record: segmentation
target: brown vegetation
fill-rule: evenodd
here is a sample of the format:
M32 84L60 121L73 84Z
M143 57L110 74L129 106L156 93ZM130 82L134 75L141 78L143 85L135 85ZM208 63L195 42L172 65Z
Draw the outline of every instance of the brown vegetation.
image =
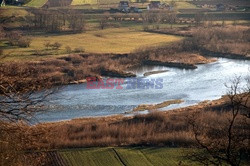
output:
M45 153L46 149L43 149L44 145L47 145L47 141L48 133L47 131L40 127L36 127L36 128L25 125L25 123L10 123L0 122L0 164L6 166L23 166L30 165L35 166L44 165L46 162L46 157L47 153Z
M27 37L24 37L22 33L18 31L13 31L8 33L7 32L6 37L8 41L11 46L27 47L29 47L31 43L31 39Z
M160 33L165 34L169 34L181 36L190 37L194 47L193 48L202 52L205 50L216 52L223 54L223 53L228 54L235 54L235 56L239 55L248 56L250 52L249 41L250 37L250 30L248 26L238 26L229 25L227 26L221 26L199 27L185 27L170 29L151 30L150 32ZM244 57L240 57L238 58L242 58Z
M250 30L248 27L242 26L230 26L226 27L222 27L206 28L202 28L197 31L194 35L195 40L196 39L200 46L211 51L225 53L237 54L244 55L248 55L250 52Z
M116 55L112 54L91 54L81 53L64 56L60 58L43 60L36 62L29 62L25 63L21 62L11 63L9 62L1 63L0 66L1 73L3 76L2 82L6 79L12 79L16 87L25 84L29 85L30 81L35 81L37 77L46 80L49 84L58 85L67 84L75 81L82 80L89 76L94 76L98 77L102 76L121 77L128 77L135 76L135 74L124 72L131 67L142 65L147 61L155 61L159 62L158 65L162 62L164 66L173 66L177 65L181 68L196 68L194 64L208 63L213 61L197 54L198 53L192 53L195 47L191 40L184 40L184 41L158 47L142 48L131 54L120 54ZM47 42L43 45L48 49L57 49L61 46L60 43L53 43ZM84 52L84 49L79 48L73 52ZM69 48L67 48L68 51L73 51ZM37 55L41 55L38 50ZM25 78L19 80L19 77ZM41 86L44 84L39 84L37 85Z
M120 146L137 145L154 146L189 147L196 146L196 142L193 133L192 129L188 122L188 116L194 112L199 112L199 117L204 118L200 122L202 127L207 122L214 124L218 124L218 119L221 119L221 122L226 122L230 113L224 112L205 111L203 110L192 110L185 112L155 112L145 115L137 115L134 117L122 118L124 117L116 117L91 119L73 120L72 121L47 124L46 125L53 135L50 143L53 148L68 148L102 146ZM245 116L240 116L239 120L245 121ZM240 129L248 126L247 124L243 124Z

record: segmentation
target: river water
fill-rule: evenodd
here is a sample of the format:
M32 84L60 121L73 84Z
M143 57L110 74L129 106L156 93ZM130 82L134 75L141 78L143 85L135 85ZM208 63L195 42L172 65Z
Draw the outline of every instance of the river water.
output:
M198 68L194 70L189 70L156 66L152 67L145 66L132 70L136 73L138 78L144 80L152 80L156 79L163 80L162 87L144 89L140 88L132 89L127 89L128 80L122 84L123 89L86 89L87 84L71 85L65 86L58 92L50 98L50 102L46 111L35 115L35 118L40 122L44 122L66 120L77 118L86 117L105 116L119 114L123 114L126 112L130 111L139 104L153 104L160 103L167 100L182 99L184 102L180 104L175 104L163 109L165 110L193 105L205 100L212 100L220 98L227 90L225 86L230 80L236 76L240 76L243 78L250 74L250 61L236 60L219 58L218 61L208 64L198 65ZM143 73L151 71L156 71L158 70L170 70L166 72L143 77Z

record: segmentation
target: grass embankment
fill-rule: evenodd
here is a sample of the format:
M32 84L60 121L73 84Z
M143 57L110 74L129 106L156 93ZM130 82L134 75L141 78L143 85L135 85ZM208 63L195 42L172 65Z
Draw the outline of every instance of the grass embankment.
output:
M153 148L89 148L85 149L65 150L61 150L56 153L64 160L67 165L72 166L80 166L84 165L95 166L105 166L103 165L111 166L109 165L120 166L124 164L131 166L137 166L139 165L148 166L179 165L198 165L198 164L189 160L185 158L185 154L192 150L181 148L157 148L151 147Z
M166 107L172 104L178 104L184 102L181 100L172 100L168 101L165 101L161 103L157 104L145 105L147 104L140 105L133 109L133 111L141 111L148 110L150 111L155 110Z
M157 71L153 71L144 73L144 74L142 75L146 77L151 75L158 74L168 72L168 70L161 70Z

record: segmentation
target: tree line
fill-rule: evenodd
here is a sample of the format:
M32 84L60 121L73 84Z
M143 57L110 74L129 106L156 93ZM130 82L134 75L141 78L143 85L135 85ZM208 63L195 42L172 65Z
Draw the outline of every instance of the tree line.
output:
M42 9L38 10L36 9L31 11L31 12L32 13L27 16L26 15L27 28L32 29L38 29L43 30L47 32L54 32L71 31L75 33L84 31L85 23L83 15L78 12L74 10L65 11L59 10L46 10Z

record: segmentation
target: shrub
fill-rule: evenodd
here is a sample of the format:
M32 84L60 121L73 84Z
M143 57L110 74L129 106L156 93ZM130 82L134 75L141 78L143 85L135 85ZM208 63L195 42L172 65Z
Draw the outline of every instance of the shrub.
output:
M43 56L44 55L42 51L40 50L34 50L34 55L41 56Z
M68 52L68 54L72 52L72 51L71 47L67 46L65 48L67 54Z
M149 29L149 25L147 24L143 24L143 29L144 31L148 31Z
M3 55L3 51L4 50L0 49L0 56Z
M74 51L76 53L80 53L85 52L85 49L81 47L77 47L79 48L75 48Z
M10 45L14 46L25 47L29 47L31 43L31 39L27 37L22 36L22 33L18 31L14 31L10 32L8 35L7 33L7 38L9 42Z
M47 51L51 45L51 43L47 41L47 42L44 43L44 46L46 47Z
M55 44L51 44L52 47L57 50L62 46L62 44L58 42L53 43Z
M22 47L29 47L31 43L31 39L26 37L24 37L20 38L17 42L17 46Z

